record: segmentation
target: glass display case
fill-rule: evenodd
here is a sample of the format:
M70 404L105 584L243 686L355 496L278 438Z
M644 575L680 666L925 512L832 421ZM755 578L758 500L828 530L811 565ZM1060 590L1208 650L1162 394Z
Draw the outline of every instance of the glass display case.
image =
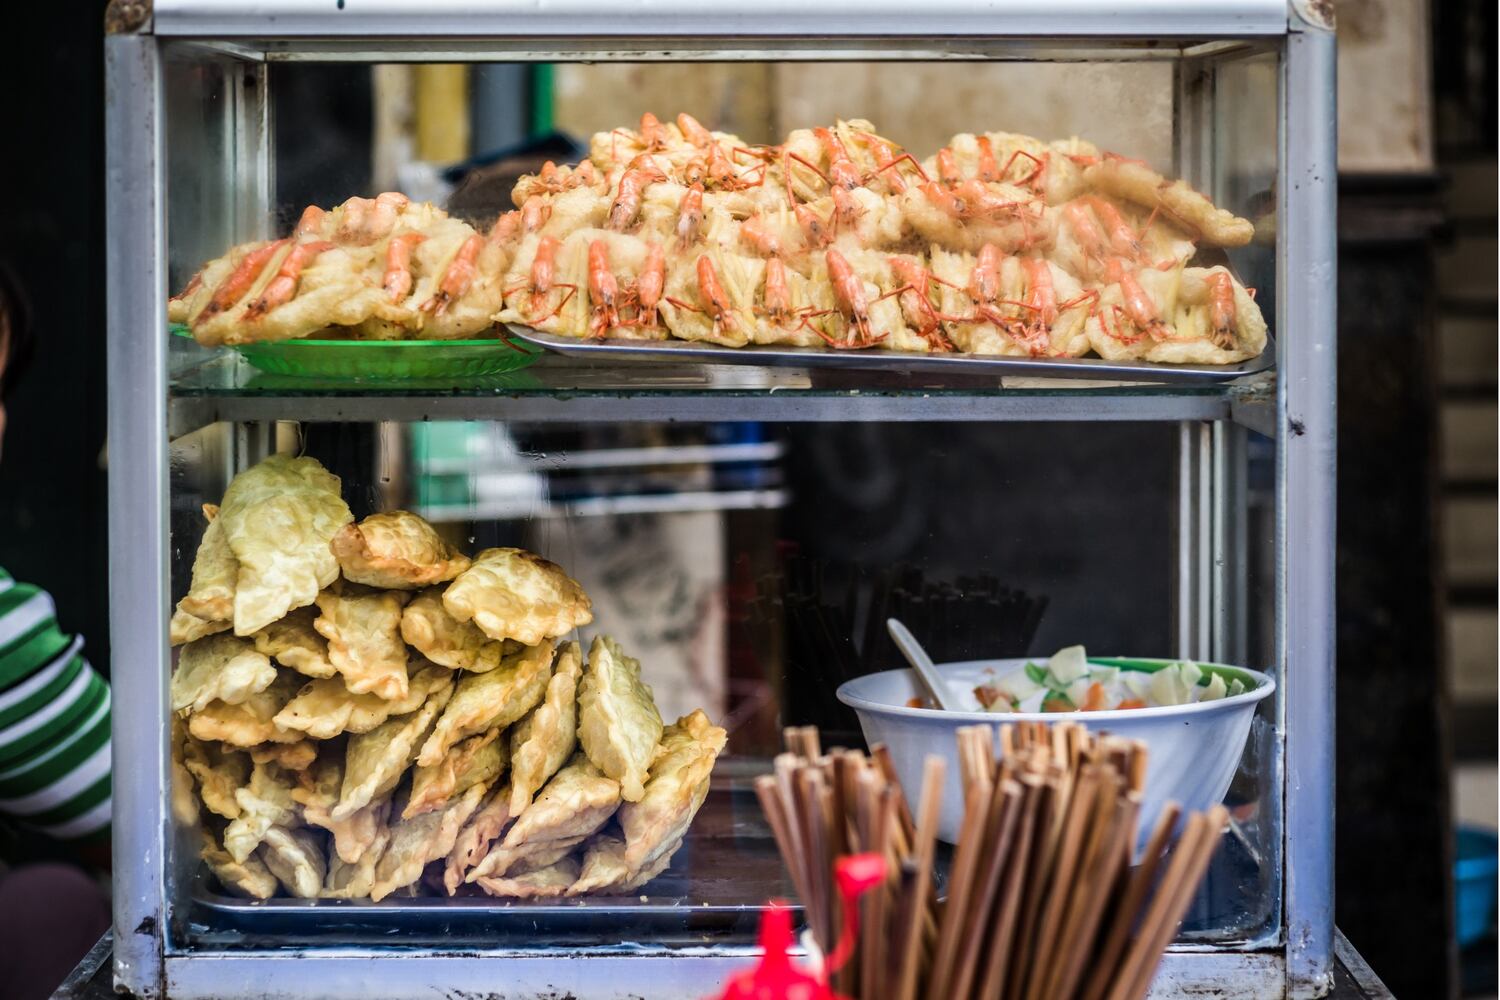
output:
M757 916L768 899L794 895L750 786L778 751L782 722L814 722L845 743L861 737L830 692L851 672L885 667L866 632L879 588L1002 586L1036 601L1039 620L972 626L953 657L1038 654L1081 640L1095 650L1240 664L1274 676L1229 793L1232 827L1151 994L1313 997L1328 990L1333 957L1334 40L1326 4L1277 0L1072 0L992 6L973 2L696 6L679 0L427 3L369 0L329 3L113 2L107 43L110 510L115 772L115 980L137 997L707 996L754 953ZM236 352L168 333L168 299L226 247L285 233L302 209L277 178L298 137L276 127L278 85L293 74L332 104L351 68L547 66L560 127L607 130L590 96L628 87L731 105L749 79L790 129L861 117L923 154L930 136L991 127L1088 138L1189 184L1255 226L1257 238L1212 256L1252 287L1271 334L1262 362L1232 377L1186 377L1169 369L941 368L866 363L749 365L712 356L646 360L549 352L515 372L392 380L267 373ZM673 865L641 895L523 903L478 897L242 901L219 893L200 863L196 828L174 813L168 620L187 587L210 505L238 473L274 453L313 455L340 477L352 515L413 509L468 551L520 544L566 567L594 596L595 625L635 643L668 718L701 706L730 730L707 800ZM837 642L861 646L859 663L830 666L790 608L799 594L853 609Z

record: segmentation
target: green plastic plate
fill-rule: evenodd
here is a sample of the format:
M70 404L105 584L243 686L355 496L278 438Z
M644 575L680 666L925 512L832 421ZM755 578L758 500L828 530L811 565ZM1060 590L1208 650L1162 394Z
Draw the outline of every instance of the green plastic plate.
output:
M234 345L234 349L254 368L274 375L341 380L346 379L414 380L421 379L470 378L509 373L530 365L544 352L540 347L517 340L414 340L370 341L307 339ZM191 334L184 326L173 324L172 333L191 338Z

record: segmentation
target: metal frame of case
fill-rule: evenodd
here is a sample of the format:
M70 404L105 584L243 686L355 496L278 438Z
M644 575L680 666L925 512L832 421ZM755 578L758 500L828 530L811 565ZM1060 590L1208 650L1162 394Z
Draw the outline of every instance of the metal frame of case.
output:
M740 420L1142 420L1179 422L1179 639L1182 656L1242 648L1245 594L1225 557L1244 550L1245 428L1276 439L1274 668L1280 684L1272 781L1281 792L1283 865L1279 938L1242 952L1175 947L1163 964L1152 995L1212 989L1234 996L1316 996L1330 988L1333 957L1333 780L1335 392L1335 65L1330 3L1320 0L1098 0L1015 0L998 9L974 0L771 2L708 7L685 0L560 0L537 6L509 0L374 0L313 6L293 0L238 4L222 0L114 1L106 44L111 597L114 656L115 984L141 997L395 997L441 991L446 995L700 996L750 953L746 948L667 949L646 943L630 951L425 949L337 946L225 952L177 950L170 939L166 631L169 603L169 440L221 419L236 425L235 450L249 455L275 419L713 420L730 398ZM943 393L912 397L876 392L577 394L571 398L397 394L169 396L168 368L164 45L203 45L248 68L268 60L663 59L677 52L727 59L976 58L1007 44L1026 58L1079 45L1195 37L1252 40L1278 50L1277 303L1278 369L1274 383L1222 391L1100 389L1074 394L1019 389L990 395ZM242 238L263 225L270 194L266 76L250 71L236 92L229 233Z

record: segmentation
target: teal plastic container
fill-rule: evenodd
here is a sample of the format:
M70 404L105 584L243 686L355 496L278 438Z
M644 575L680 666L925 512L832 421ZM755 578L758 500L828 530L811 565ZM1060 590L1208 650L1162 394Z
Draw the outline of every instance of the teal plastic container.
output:
M1497 876L1500 872L1500 861L1497 857L1497 849L1500 845L1495 831L1474 827L1460 827L1457 831L1455 874L1456 935L1459 947L1464 948L1482 939L1495 929L1497 896Z

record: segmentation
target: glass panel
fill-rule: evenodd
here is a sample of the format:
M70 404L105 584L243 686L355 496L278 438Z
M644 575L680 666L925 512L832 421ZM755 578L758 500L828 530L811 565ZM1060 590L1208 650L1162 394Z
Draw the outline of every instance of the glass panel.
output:
M584 947L629 939L682 946L751 941L756 906L789 890L748 787L778 749L782 724L817 722L829 744L861 745L859 723L832 693L847 678L898 665L874 610L894 602L945 661L1042 654L1078 641L1096 652L1172 656L1183 627L1182 579L1232 607L1213 624L1215 655L1270 670L1275 639L1272 445L1226 425L1199 480L1185 481L1179 421L1226 420L1230 401L1274 390L1272 372L1236 383L1147 383L1036 377L595 360L550 355L507 374L376 381L358 372L312 378L257 370L230 350L173 337L173 599L183 596L204 524L200 505L218 502L231 475L273 451L309 453L339 475L355 516L402 507L420 512L463 549L519 544L564 564L595 598L596 623L640 654L668 718L700 705L731 730L729 749L683 853L645 895L553 908L514 904L506 917L485 899L364 905L291 903L257 908L219 898L197 864L194 831L178 828L170 893L173 943L209 948L380 942ZM1277 53L1243 43L1079 49L999 46L1008 62L888 61L868 51L788 62L752 60L604 65L247 63L207 46L168 44L168 244L173 291L185 287L199 264L239 242L287 233L306 207L390 190L441 203L485 234L521 176L550 159L576 160L591 131L635 127L642 111L689 111L755 146L836 117L866 117L921 159L965 129L1004 127L1054 140L1079 135L1171 177L1182 176L1257 229L1244 247L1200 250L1193 267L1227 263L1273 315ZM1262 703L1227 798L1237 822L1183 931L1190 943L1263 947L1279 935L1281 870L1280 739L1272 702ZM786 397L842 404L889 398L903 407L898 420L841 419L831 408L805 424L773 411ZM553 400L601 407L597 422L483 422L503 407ZM1200 529L1224 534L1224 563L1186 568L1180 554ZM1131 212L1136 239L1176 226L1169 212ZM941 406L967 397L998 411L980 421ZM1016 319L1040 310L1023 284L1004 305ZM538 151L515 146L554 126L570 135ZM1116 248L1080 265L1097 285ZM1024 237L1005 257L1053 253ZM589 301L587 274L571 274L572 297ZM883 252L919 249L922 239L905 234ZM902 289L879 287L870 297L901 301ZM992 219L962 219L958 238ZM1209 506L1191 511L1205 481ZM639 272L620 276L639 295Z

